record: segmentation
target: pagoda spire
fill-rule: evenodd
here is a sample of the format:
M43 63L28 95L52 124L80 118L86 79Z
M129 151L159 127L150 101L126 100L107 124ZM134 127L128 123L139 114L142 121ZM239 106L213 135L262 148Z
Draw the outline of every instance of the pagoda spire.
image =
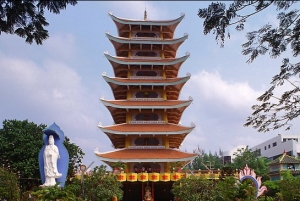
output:
M145 22L147 19L147 13L146 8L145 6L144 17Z

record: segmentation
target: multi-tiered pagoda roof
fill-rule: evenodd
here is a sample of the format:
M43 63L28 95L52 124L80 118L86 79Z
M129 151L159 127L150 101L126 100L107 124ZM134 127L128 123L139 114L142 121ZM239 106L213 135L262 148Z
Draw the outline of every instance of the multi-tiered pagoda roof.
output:
M149 168L153 167L159 173L166 173L170 172L170 163L179 162L186 164L194 159L197 155L193 153L189 153L179 150L180 147L185 138L195 127L193 123L189 126L185 126L181 125L180 120L184 111L192 102L191 96L184 100L179 100L180 93L185 83L189 80L191 75L189 73L184 77L178 77L179 70L189 56L189 53L180 57L176 56L177 51L181 44L188 38L188 34L183 34L183 36L178 38L174 38L174 32L177 26L185 16L183 15L173 20L148 20L145 15L144 20L125 19L117 17L110 13L109 15L116 25L118 33L117 37L107 32L106 35L115 49L115 56L110 55L108 52L103 52L113 70L114 76L107 76L105 72L102 75L104 79L109 85L114 96L114 100L99 99L108 110L113 118L114 124L105 126L100 123L98 126L103 133L105 133L112 143L114 150L102 153L95 149L96 156L102 161L111 166L120 161L126 163L126 173L130 173L141 166Z

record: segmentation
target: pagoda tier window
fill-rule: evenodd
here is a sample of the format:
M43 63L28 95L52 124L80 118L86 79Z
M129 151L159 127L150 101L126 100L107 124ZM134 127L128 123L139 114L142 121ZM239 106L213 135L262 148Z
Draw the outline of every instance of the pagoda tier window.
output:
M149 91L143 91L141 92L137 92L135 95L136 98L156 98L160 97L158 95L158 93L151 91L147 92Z
M159 116L157 114L153 113L140 113L136 115L135 116L135 120L140 121L157 121L159 120Z
M137 71L135 75L138 76L158 76L158 72L154 71Z
M134 142L136 146L158 146L159 144L159 140L157 138L153 137L138 137L140 138L136 138Z
M153 172L160 173L161 169L161 166L157 163L138 163L133 166L133 172L138 173L144 172L151 173Z
M135 56L150 57L157 57L157 53L155 52L145 52L140 51L136 52Z
M135 35L135 37L156 37L158 36L154 33L141 32L137 32Z

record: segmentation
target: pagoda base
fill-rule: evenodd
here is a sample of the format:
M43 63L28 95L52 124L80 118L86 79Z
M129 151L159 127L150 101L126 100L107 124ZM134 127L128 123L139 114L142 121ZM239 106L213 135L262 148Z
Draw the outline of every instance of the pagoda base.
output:
M165 201L174 200L174 196L171 192L172 186L174 182L173 181L163 182L141 182L137 181L135 182L131 182L125 181L127 182L122 182L123 186L123 192L124 192L122 201ZM145 198L145 188L147 187L150 186L151 188L151 199L147 200Z

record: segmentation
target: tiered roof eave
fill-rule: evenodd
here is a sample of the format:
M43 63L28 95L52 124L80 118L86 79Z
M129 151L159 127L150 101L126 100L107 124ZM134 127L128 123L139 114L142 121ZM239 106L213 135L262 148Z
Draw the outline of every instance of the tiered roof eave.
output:
M166 123L158 124L151 124L151 122L148 124L129 124L125 123L121 124L117 124L108 126L103 126L101 122L97 125L100 130L104 133L108 133L116 135L136 135L140 136L145 135L178 135L190 133L195 127L195 123L191 123L191 127L184 126L177 124Z
M151 149L151 154L149 154L149 149L121 149L108 152L104 152L102 153L100 152L96 149L94 152L97 157L101 160L105 162L117 162L121 160L121 161L126 163L129 162L175 162L182 161L180 162L190 161L196 158L198 154L190 153L182 152L182 151L174 149Z
M170 20L142 20L130 19L120 18L114 15L110 12L109 11L109 15L114 22L117 28L119 34L120 36L121 32L128 32L134 29L134 27L138 27L138 28L142 29L142 26L146 26L157 27L157 29L161 31L168 32L171 38L172 37L177 26L183 19L185 15L184 13L180 14L182 15L176 19Z
M172 52L173 56L175 56L178 49L183 42L188 38L188 34L184 34L184 36L179 38L173 39L166 39L158 40L154 38L137 39L133 38L127 38L114 36L108 33L106 33L107 38L108 38L113 45L116 51L116 55L120 55L121 53L119 52L126 52L130 50L132 50L136 47L137 49L135 50L141 50L143 49L143 45L151 45L152 49L154 49L154 48ZM127 46L123 46L126 45L127 43ZM136 45L138 45L137 46L133 46Z

